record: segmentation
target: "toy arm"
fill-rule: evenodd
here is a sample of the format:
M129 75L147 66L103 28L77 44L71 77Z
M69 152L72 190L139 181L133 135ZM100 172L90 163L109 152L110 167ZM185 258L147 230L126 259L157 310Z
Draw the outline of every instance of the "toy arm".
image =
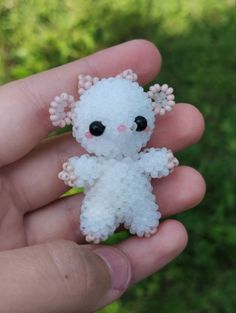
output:
M97 157L92 157L88 155L83 155L80 157L73 157L69 158L68 162L63 163L63 171L62 171L58 174L59 179L63 180L68 186L73 187L85 187L93 185L96 179L100 176L101 172L101 163L99 162Z
M150 149L146 149L144 152L140 153L140 157L138 161L139 166L143 171L144 173L148 174L153 178L160 178L166 176L168 176L179 163L177 159L174 156L171 150L164 148L158 149L152 148Z

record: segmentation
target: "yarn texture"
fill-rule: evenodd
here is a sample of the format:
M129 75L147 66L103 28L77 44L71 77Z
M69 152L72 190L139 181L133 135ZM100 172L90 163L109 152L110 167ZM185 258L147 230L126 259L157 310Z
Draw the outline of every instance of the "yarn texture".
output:
M152 134L156 121L155 114L162 115L171 110L174 104L173 89L165 85L161 86L157 84L151 87L147 93L136 81L138 76L131 70L127 70L114 77L100 79L85 75L80 75L78 89L80 97L78 101L73 101L73 97L64 93L52 100L49 111L53 125L62 127L69 123L73 124L73 136L89 154L71 157L63 166L63 170L59 174L59 178L72 187L83 187L85 195L82 205L80 219L80 228L87 241L97 243L107 239L117 228L122 223L133 235L149 237L156 232L161 215L152 190L151 179L165 177L178 165L178 161L173 155L171 151L165 148L154 148L144 149Z

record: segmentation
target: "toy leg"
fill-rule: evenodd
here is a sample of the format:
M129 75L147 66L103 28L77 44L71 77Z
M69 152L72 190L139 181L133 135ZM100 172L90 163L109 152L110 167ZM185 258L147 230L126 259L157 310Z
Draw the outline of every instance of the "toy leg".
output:
M130 230L130 233L135 234L140 237L149 237L157 231L157 228L159 224L159 220L161 216L160 212L158 210L158 205L154 202L150 200L144 199L144 200L137 203L133 207L131 212L132 212L125 221L124 226Z
M82 233L85 235L87 243L88 242L100 243L99 242L107 239L109 235L113 234L119 223L116 221L115 215L112 209L109 205L105 203L104 199L98 198L100 199L90 199L87 202L85 197L80 218L80 226Z

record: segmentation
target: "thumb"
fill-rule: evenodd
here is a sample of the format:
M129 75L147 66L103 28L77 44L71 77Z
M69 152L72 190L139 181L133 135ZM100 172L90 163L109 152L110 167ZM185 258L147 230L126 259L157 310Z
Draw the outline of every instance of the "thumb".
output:
M90 249L78 245L69 241L59 241L41 245L6 251L0 253L0 312L5 313L15 312L22 313L48 313L93 312L116 299L124 292L130 282L131 274L131 267L129 261L125 255L117 249L112 247L97 247Z

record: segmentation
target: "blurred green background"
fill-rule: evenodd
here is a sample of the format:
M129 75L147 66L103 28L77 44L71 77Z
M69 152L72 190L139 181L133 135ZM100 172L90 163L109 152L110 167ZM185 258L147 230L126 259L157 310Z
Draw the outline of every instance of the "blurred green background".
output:
M175 87L177 100L182 100L195 104L204 114L206 121L206 132L200 143L178 154L181 164L187 164L196 167L204 176L207 182L207 192L204 201L194 210L184 213L177 217L187 226L190 238L187 250L171 264L160 272L131 288L121 299L100 312L114 313L127 312L192 313L234 313L236 306L235 266L236 250L234 180L235 182L235 89L235 24L234 1L214 0L122 0L116 1L100 0L94 1L46 0L34 1L0 0L0 84L62 64L118 43L135 38L145 38L151 40L159 47L164 59L163 68L158 80L162 82L166 81Z

